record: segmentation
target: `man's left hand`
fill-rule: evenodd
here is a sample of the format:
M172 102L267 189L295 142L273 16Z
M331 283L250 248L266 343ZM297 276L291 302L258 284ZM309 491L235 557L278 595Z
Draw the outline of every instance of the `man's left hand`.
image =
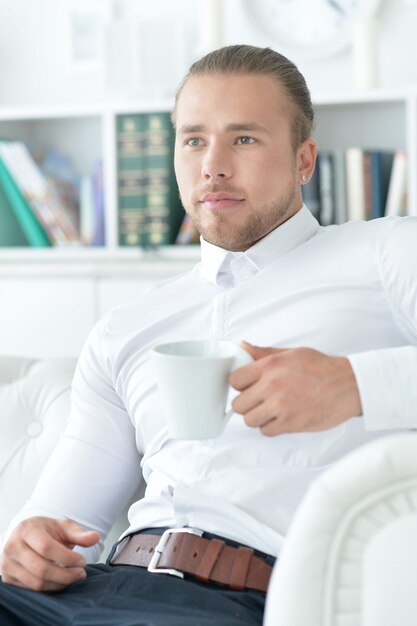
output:
M351 417L361 415L362 411L359 393L352 368L347 358L330 356L313 349L306 348L284 349L262 348L243 342L242 346L253 358L254 362L238 369L231 373L229 380L232 387L241 392L233 401L232 406L234 411L243 415L247 425L254 428L259 428L264 435L273 436L285 433L320 431L334 427Z

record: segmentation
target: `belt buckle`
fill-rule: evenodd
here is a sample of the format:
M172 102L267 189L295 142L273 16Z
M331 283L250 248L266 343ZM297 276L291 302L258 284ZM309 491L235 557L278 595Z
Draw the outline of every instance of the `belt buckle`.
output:
M188 527L183 527L181 528L169 528L163 533L156 547L153 555L147 568L148 571L152 573L163 573L179 577L184 579L184 573L178 570L174 569L158 568L157 565L164 548L167 543L170 536L177 533L187 533L202 537L203 531L199 529Z

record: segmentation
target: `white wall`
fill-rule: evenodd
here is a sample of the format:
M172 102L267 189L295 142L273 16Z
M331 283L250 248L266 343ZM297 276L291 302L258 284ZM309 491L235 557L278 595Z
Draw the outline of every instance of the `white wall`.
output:
M417 27L417 0L382 0L379 13L380 31L379 35L380 49L380 86L387 87L417 85L417 47L416 43ZM354 87L351 48L330 58L310 63L300 55L292 54L266 36L250 23L247 16L241 10L239 19L233 19L233 12L236 16L241 5L240 0L224 0L227 16L228 43L246 42L255 45L269 45L290 57L298 66L305 76L309 85L313 92L344 92Z
M41 104L100 101L107 94L105 70L77 70L71 60L70 27L71 6L78 5L99 4L104 8L111 4L111 0L0 0L0 105ZM193 25L197 20L198 0L155 0L151 2L140 0L119 0L128 21L143 14L149 21L154 16L161 16L165 21L159 32L150 33L154 49L149 56L155 61L165 56L167 63L172 57L172 44L177 27L186 30L187 48L191 47L193 40ZM171 27L167 33L167 24Z
M105 72L99 70L75 71L71 62L68 20L69 11L75 0L0 0L0 105L48 104L62 102L92 102L117 95L110 92ZM150 14L162 16L165 20L156 33L152 21L136 40L144 38L144 32L154 49L145 58L146 68L153 64L158 68L156 74L161 75L160 69L170 63L173 57L176 37L177 45L184 41L184 49L175 62L177 74L181 75L196 55L199 28L198 11L201 0L120 0L130 22L140 19L134 16L146 15L150 20ZM383 0L380 16L381 26L380 39L381 83L382 87L417 85L417 2L412 0ZM347 51L332 58L311 63L295 54L290 55L305 75L313 92L344 91L352 86L351 53ZM271 45L285 54L285 49L251 24L239 0L223 0L225 23L225 44L243 42L258 45ZM84 0L84 4L94 1L106 5L107 0ZM131 94L138 95L132 83Z

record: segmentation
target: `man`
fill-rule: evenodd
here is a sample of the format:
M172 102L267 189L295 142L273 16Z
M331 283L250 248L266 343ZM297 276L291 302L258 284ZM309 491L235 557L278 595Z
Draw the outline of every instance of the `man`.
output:
M235 45L211 53L192 66L177 95L173 118L176 131L175 166L183 205L202 234L202 261L194 270L147 293L131 304L115 309L94 328L81 354L73 384L72 409L68 429L51 458L31 500L12 523L2 555L1 624L193 625L261 625L267 579L293 515L309 484L320 472L350 450L388 429L416 426L416 386L409 384L417 373L417 219L391 218L322 229L302 203L301 187L313 174L317 147L311 137L313 113L305 81L291 62L269 49ZM234 416L219 439L200 442L169 440L149 363L149 350L158 343L181 338L243 340L255 362L232 373ZM147 485L146 497L131 507L126 535L107 565L88 565L99 557L99 533L105 536L121 507L130 498L140 481L139 458ZM168 534L158 565L182 571L179 562L198 560L198 566L184 566L185 578L149 572L144 568L163 528L192 528L204 533L202 539L183 533ZM219 563L227 570L222 579Z

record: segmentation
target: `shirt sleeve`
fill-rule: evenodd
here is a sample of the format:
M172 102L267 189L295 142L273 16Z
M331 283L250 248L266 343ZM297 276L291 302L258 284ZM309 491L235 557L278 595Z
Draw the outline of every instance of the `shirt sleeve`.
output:
M105 322L99 322L92 331L81 353L73 379L71 397L71 410L67 427L43 470L32 497L12 521L6 534L5 541L20 520L39 515L62 519L71 519L88 529L99 530L102 539L99 545L89 548L75 548L84 554L89 562L97 561L102 550L104 539L114 523L122 507L126 505L139 486L141 479L140 456L135 443L135 431L123 404L114 389L110 360L103 349L103 336L105 332Z
M376 246L377 264L386 299L394 320L406 340L404 346L369 351L348 356L356 377L362 404L364 422L367 430L406 428L417 428L417 218L413 217L391 219L380 233Z

